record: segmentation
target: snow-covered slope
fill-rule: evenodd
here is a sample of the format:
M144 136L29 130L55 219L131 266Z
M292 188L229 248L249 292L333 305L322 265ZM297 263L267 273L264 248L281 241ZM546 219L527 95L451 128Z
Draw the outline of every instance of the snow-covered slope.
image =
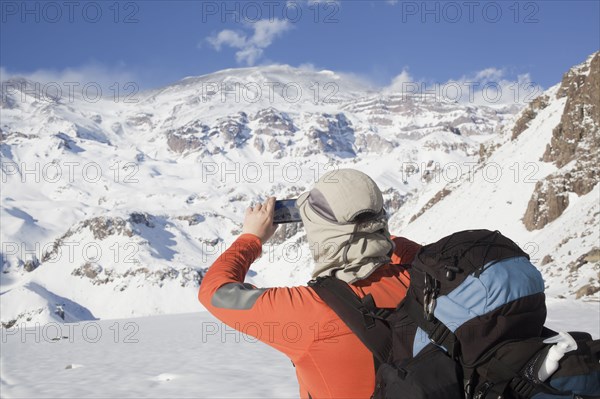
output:
M195 313L130 319L92 321L70 324L53 323L36 329L32 326L27 334L20 329L2 330L2 352L0 356L0 389L3 398L87 398L293 398L298 397L298 389L293 366L285 356L248 336L237 333L206 314Z
M271 195L289 199L308 189L321 174L336 167L354 167L369 173L381 186L390 212L392 231L420 241L431 241L459 228L474 227L497 228L514 238L536 259L552 253L552 260L543 266L551 295L569 296L597 272L598 261L573 262L598 247L598 214L597 187L581 196L568 194L570 202L558 219L537 230L528 231L521 220L536 189L536 184L564 167L540 160L573 95L558 86L549 89L547 106L513 115L513 107L488 107L431 100L426 96L408 96L392 92L378 93L360 81L329 71L310 71L283 66L227 70L204 76L187 78L172 85L137 95L134 103L108 97L95 102L76 96L71 98L36 95L36 83L17 78L2 84L1 119L2 190L0 197L2 270L0 285L2 326L61 321L57 305L65 310L65 322L199 311L196 293L204 271L241 230L243 210L251 203ZM259 285L291 285L307 282L311 268L310 252L300 226L283 226L254 267L248 280ZM511 140L515 120L526 128ZM502 177L495 182L494 172L502 169ZM572 279L570 288L563 281L567 275Z
M2 329L2 351L0 355L0 389L3 398L86 398L183 398L298 398L298 388L293 365L285 356L252 337L244 335L222 324L207 313L168 315L111 320L91 321L65 324L53 323L37 327ZM599 338L600 315L593 304L549 300L547 325L555 330L568 331L576 325L578 330L592 331L595 338Z
M600 117L597 99L600 89L600 53L596 53L584 63L575 67L565 75L562 82L552 87L520 114L511 137L499 138L486 144L489 150L484 159L455 182L449 182L436 198L435 191L426 189L398 211L391 220L392 228L423 242L430 242L456 230L493 227L508 235L527 250L543 271L547 284L547 293L550 297L565 298L576 298L595 303L600 313L600 192L597 156L600 145ZM576 138L564 138L574 129L578 130ZM574 147L571 151L562 147L562 140Z

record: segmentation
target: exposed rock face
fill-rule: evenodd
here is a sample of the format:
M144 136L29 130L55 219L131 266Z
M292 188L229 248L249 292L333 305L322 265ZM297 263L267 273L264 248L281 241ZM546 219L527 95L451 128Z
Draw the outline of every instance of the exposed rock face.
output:
M589 193L598 183L600 176L600 165L597 158L600 147L600 51L583 64L575 67L565 74L557 94L558 98L566 96L567 100L560 122L553 131L551 142L547 147L543 157L544 162L552 162L561 169L537 184L528 205L523 221L528 230L540 229L560 216L569 204L568 193L572 192L580 196Z
M270 243L276 245L283 244L287 240L295 235L299 232L303 232L303 227L301 223L287 223L279 226L279 227L270 240Z
M273 107L258 111L253 117L253 120L259 121L260 126L254 130L254 134L265 134L274 136L277 135L286 135L291 136L298 130L287 113L278 111Z
M512 130L512 140L516 139L521 133L529 127L530 121L534 119L538 114L542 110L547 107L550 98L546 95L541 95L536 98L528 104L527 108L523 110L520 118L516 122Z
M45 262L56 257L59 254L60 248L65 243L67 239L83 228L89 229L93 235L94 239L98 240L102 240L109 236L117 234L128 237L132 237L134 233L129 227L127 221L119 217L107 217L102 216L84 220L79 223L53 242L52 248L43 254L42 258L42 262Z
M117 234L132 237L133 233L129 228L126 221L119 217L105 217L101 216L85 220L81 223L81 227L90 229L95 239L102 240L111 235Z
M600 264L600 249L595 248L580 256L572 262L567 266L570 271L574 272L578 270L583 266L589 263L595 263Z
M123 273L118 273L112 269L103 269L100 265L87 263L75 269L71 273L73 276L84 277L90 280L93 285L101 285L115 283L119 291L124 291L128 286L131 279L136 277L140 277L154 285L162 286L166 281L173 280L178 280L183 288L184 287L191 284L195 286L199 285L207 269L196 269L188 267L178 270L174 268L165 268L158 270L152 271L145 267L141 267L127 270Z
M459 128L457 127L451 126L449 125L444 127L450 132L457 135L461 135L461 132Z
M566 96L567 100L560 123L553 131L553 136L551 142L547 147L544 156L544 161L554 162L558 167L564 166L575 158L588 158L595 155L600 147L600 99L600 51L593 56L589 64L574 68L565 74L557 94L557 98Z
M14 326L17 322L22 321L31 321L33 317L37 314L41 314L45 309L46 308L36 308L38 309L33 309L28 311L22 312L21 313L17 315L15 319L12 319L6 322L2 322L0 323L1 327L8 329Z
M523 221L528 230L540 229L560 216L569 205L568 190L568 181L561 177L557 177L553 179L549 179L537 182L536 186L528 205Z
M131 216L127 219L133 224L143 224L151 228L155 227L154 223L152 223L151 218L152 220L152 216L146 213L134 212L129 215Z
M391 142L374 133L359 134L356 139L356 145L359 152L375 152L381 154L390 152L394 149L395 145Z
M481 143L479 149L478 153L479 157L479 162L482 163L490 157L495 150L501 146L501 144L499 143L494 143L486 145L486 144Z
M156 126L152 120L153 115L148 113L139 113L128 118L127 117L126 123L131 126L133 126L139 129L149 130Z
M8 131L1 129L0 130L0 138L2 142L4 142L10 139L18 138L23 139L31 139L36 138L39 136L32 134L25 134L20 132L14 131Z
M499 131L501 123L507 115L500 111L484 107L479 108L473 107L468 107L449 101L444 101L443 96L420 94L393 93L386 95L363 98L350 102L342 106L343 110L351 113L365 116L370 124L376 126L389 126L394 125L400 135L405 138L419 139L432 132L447 131L466 136L486 132ZM434 120L425 126L414 119L426 112L435 112ZM399 115L405 120L398 125L398 120L394 121Z
M241 112L233 116L231 116L221 119L213 130L218 132L220 136L224 138L225 142L229 144L229 148L237 148L242 146L250 137L250 130L247 125L248 123L247 113Z
M286 150L293 145L293 136L298 130L292 119L287 113L279 111L272 107L258 111L251 119L257 124L253 131L254 136L253 145L260 153L268 152L274 155L275 159L279 159L286 155Z
M193 151L202 148L203 144L202 140L194 136L190 136L184 137L176 135L172 133L167 133L167 144L169 148L173 151L178 153L182 153L188 151Z
M445 153L449 153L455 151L462 151L468 153L469 149L469 145L463 142L459 143L450 143L442 142L434 140L427 140L423 143L423 147L433 150L441 150L445 152Z
M31 272L37 268L40 264L39 260L36 258L35 258L25 262L23 267L27 272Z
M584 296L591 296L600 291L600 287L596 286L594 286L591 284L587 284L576 291L575 296L576 294L576 299L579 299Z
M420 216L426 211L432 207L441 200L447 196L451 193L451 191L445 188L435 194L435 196L428 201L419 212L411 217L410 222L412 222L418 218Z
M264 141L263 139L257 136L255 136L253 141L253 145L257 151L258 151L262 154L265 150L265 146Z
M284 154L286 147L290 147L292 143L291 141L283 142L279 140L274 137L273 137L269 139L267 148L270 153L274 154L276 159L282 158Z
M307 133L312 145L308 150L307 155L324 152L334 152L340 154L346 154L349 156L356 156L353 146L355 139L352 124L342 112L335 115L323 114L317 119L317 126L311 127Z
M204 139L209 129L209 127L198 120L195 120L179 128L170 130L166 132L168 148L177 153L182 153L197 150L204 147Z
M177 219L187 221L189 226L196 225L204 221L205 217L199 214L195 213L196 214L182 216L178 216Z
M554 260L551 255L545 255L540 264L542 266L543 266L550 263L554 261Z
M391 215L399 209L406 201L406 196L401 194L399 191L392 187L390 187L382 192L384 201L384 207L389 215Z
M596 248L594 248L586 254L584 256L584 261L589 262L600 262L600 249Z
M98 275L98 274L102 272L102 268L101 266L97 264L93 264L88 262L89 263L86 263L82 266L78 268L73 270L71 274L75 276L84 276L90 279L95 279Z

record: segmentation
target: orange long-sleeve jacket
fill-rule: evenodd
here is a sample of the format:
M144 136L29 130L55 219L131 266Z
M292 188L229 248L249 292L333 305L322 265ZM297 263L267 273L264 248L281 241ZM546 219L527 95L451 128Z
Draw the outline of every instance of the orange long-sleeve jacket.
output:
M301 398L369 398L374 390L375 372L373 355L328 306L320 298L313 289L307 286L272 288L258 288L243 282L252 263L261 255L262 247L259 238L251 234L242 234L214 263L203 278L199 292L199 300L214 316L232 328L254 337L287 355L295 366ZM393 237L396 246L390 264L380 267L366 279L349 285L361 297L371 293L377 307L394 308L405 297L409 282L408 271L399 264L410 264L421 245L404 238Z

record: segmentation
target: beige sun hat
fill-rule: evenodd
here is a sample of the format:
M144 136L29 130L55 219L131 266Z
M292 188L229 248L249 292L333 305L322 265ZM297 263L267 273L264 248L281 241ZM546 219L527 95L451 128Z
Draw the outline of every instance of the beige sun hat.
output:
M394 244L388 231L387 214L383 206L383 196L377 184L365 173L352 169L340 169L325 173L317 182L311 190L302 194L296 201L301 215L315 263L313 277L333 275L349 283L366 278L381 265L389 263Z

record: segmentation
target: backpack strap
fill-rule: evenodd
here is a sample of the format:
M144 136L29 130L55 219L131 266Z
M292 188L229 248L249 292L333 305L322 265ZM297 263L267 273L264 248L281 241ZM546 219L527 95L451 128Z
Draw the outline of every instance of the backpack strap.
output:
M412 297L407 296L401 305L418 327L425 331L432 343L438 346L442 346L448 353L451 358L457 359L460 353L460 343L455 334L443 323L433 316L431 322L426 318L423 307L419 305L417 301Z
M346 282L331 276L327 276L311 280L308 284L318 295L340 318L373 354L378 363L385 363L388 359L392 346L392 334L391 329L385 318L387 310L376 308L373 298L370 294L362 298L355 294Z
M583 399L598 398L598 382L593 386L594 370L600 371L599 357L600 353L600 340L594 341L588 333L578 332L569 332L578 343L578 348L574 351L569 352L561 361L559 368L554 375L544 382L538 380L537 374L540 367L546 357L551 346L542 342L545 337L541 337L522 341L516 340L502 343L488 351L489 358L476 368L481 382L475 387L473 399L495 399L499 397L506 397L522 399L529 399L541 393L543 397L571 397ZM566 378L573 378L572 382L562 387L554 387L549 381L555 377L559 380ZM545 333L551 332L550 328L546 329ZM577 382L582 376L588 376ZM509 392L510 396L502 396ZM583 394L577 391L585 391ZM590 394L596 392L595 396Z
M522 375L522 368L511 366L498 358L494 357L489 363L482 368L478 369L484 382L476 388L473 399L481 399L485 398L494 399L504 397L507 390L512 393L512 397L523 399L529 399L538 394L541 393L551 396L562 397L571 397L572 392L568 392L562 391L542 382L532 380ZM580 399L587 399L588 397L584 395L574 396ZM515 357L520 357L520 353L515 353Z

